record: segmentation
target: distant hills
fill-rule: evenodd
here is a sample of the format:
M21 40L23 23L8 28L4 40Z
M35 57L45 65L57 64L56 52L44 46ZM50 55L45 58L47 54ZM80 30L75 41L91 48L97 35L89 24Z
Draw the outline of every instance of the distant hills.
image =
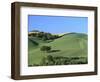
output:
M81 33L66 33L61 36L57 35L57 37L56 37L52 39L52 37L54 37L53 34L44 40L43 37L46 35L44 35L41 37L36 36L36 35L34 36L34 33L40 33L38 30L37 32L35 31L32 32L27 35L29 35L28 40L28 65L31 66L35 66L50 65L62 65L77 64L86 64L87 62L87 46L88 48L87 44L88 46L87 42L88 38L87 39L87 34ZM49 52L44 52L40 50L41 47L45 45L45 46L49 46L51 47L51 51ZM52 61L48 59L46 58L50 58L51 57ZM48 60L49 62L50 63L45 62ZM46 61L45 60L43 64L43 62L44 58ZM43 33L45 33L44 31ZM33 36L31 36L32 34ZM48 57L49 55L50 57ZM59 62L58 60L59 58ZM42 65L41 63L42 61Z

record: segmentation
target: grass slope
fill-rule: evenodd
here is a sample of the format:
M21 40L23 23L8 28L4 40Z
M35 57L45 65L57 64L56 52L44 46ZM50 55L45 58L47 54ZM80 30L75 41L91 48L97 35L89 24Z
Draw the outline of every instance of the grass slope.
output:
M54 41L47 43L49 42L43 41L41 40L35 37L35 38L30 37L29 39L28 46L29 47L28 50L28 64L31 65L35 64L39 64L41 63L43 58L49 55L52 55L54 57L87 57L87 36L86 34L78 33L69 33L64 35L60 38L54 40ZM56 52L45 53L41 51L40 52L40 47L44 45L49 46L51 46L53 51L58 51Z
M70 34L67 34L60 38L55 40L55 42L54 40L53 42L46 44L53 47L52 48L56 50L56 49L61 51L59 52L57 52L53 54L52 52L52 55L57 56L63 56L65 57L68 56L66 57L71 56L76 56L80 57L78 56L86 57L87 55L86 56L87 52L86 48L87 50L87 48L86 44L87 46L87 39L86 38L87 36L83 34L75 34L77 33L73 34L74 33Z

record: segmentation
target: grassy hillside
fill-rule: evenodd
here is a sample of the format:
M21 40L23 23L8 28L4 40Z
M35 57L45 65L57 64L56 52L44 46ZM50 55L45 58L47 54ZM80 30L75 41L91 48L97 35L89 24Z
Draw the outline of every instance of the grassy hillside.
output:
M83 34L66 34L68 35L64 35L63 37L57 39L52 42L47 44L47 45L52 46L52 48L56 50L56 49L59 50L60 50L60 52L54 53L54 56L66 56L64 57L73 56L71 57L75 56L79 56L86 57L87 55L86 56L87 52L86 50L87 48L86 44L87 46L87 36ZM53 53L51 53L52 54L53 56Z
M59 65L63 64L67 65L72 64L85 63L83 64L87 63L87 36L86 34L78 33L67 33L69 34L65 34L61 37L50 41L51 40L43 41L43 40L36 37L29 37L28 40L28 64L29 66L44 65L49 65L47 61L51 62L50 63L50 65L56 65L54 64ZM45 45L46 46L51 46L51 50L49 52L45 52L40 50L41 47ZM78 61L77 62L77 63L74 62ZM42 63L45 62L45 64Z

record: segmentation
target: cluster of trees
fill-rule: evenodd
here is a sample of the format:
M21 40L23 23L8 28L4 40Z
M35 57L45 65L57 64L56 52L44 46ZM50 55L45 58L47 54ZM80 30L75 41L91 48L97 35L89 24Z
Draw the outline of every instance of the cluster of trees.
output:
M51 46L43 46L39 49L42 51L49 52L51 50Z
M78 64L86 64L87 63L87 59L84 57L74 57L76 58L72 57L54 57L50 55L48 55L48 56L42 59L41 65L45 65L43 66L47 65L45 66L52 65L65 65Z
M36 31L38 32L34 32L28 35L31 36L40 38L45 41L46 40L53 40L59 38L59 36L57 35L53 35L50 33L42 32Z
M46 57L45 57L42 59L40 64L36 64L30 65L28 66L44 66L57 65L66 65L79 64L87 64L87 58L85 57L56 57L49 55Z
M83 57L59 57L61 56L57 57L51 55L47 55L46 57L42 59L42 61L40 65L64 65L77 64L86 64L87 62L87 58ZM43 46L39 49L42 51L46 52L47 53L51 51L52 51L51 48L51 46Z

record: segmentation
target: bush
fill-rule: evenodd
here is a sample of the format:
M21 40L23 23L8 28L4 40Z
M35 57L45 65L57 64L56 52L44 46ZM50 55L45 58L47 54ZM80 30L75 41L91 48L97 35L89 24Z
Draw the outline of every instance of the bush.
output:
M88 62L86 61L81 60L83 59L85 60L87 58L83 57L85 58L77 57L78 58L72 57L54 57L50 55L46 56L48 57L44 57L46 58L42 60L42 64L41 65L49 66L50 65L67 65L80 64L86 64Z
M51 46L43 46L39 49L42 51L50 52L49 51L51 50Z

